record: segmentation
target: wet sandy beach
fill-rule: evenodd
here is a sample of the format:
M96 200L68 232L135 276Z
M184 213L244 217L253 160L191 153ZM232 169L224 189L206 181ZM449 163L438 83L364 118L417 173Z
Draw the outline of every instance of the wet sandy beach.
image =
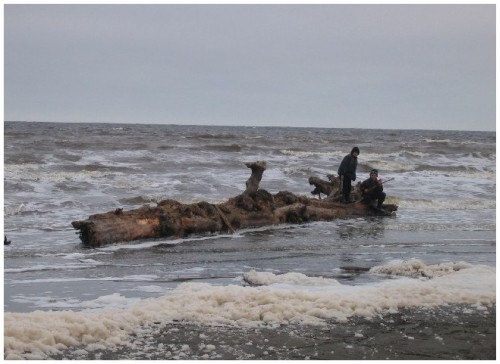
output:
M93 351L77 350L68 351L54 359L106 359L110 360L129 359L164 359L177 360L200 359L231 360L284 360L321 359L340 360L363 359L381 360L388 359L411 360L439 359L446 360L472 360L477 359L496 360L496 305L489 307L477 307L473 305L451 305L427 310L423 309L414 310L406 309L399 312L379 316L369 320L364 318L351 318L346 323L328 322L325 326L283 325L278 327L250 328L219 326L203 326L190 323L175 322L144 330L150 334L133 336L129 346L110 349L102 348Z

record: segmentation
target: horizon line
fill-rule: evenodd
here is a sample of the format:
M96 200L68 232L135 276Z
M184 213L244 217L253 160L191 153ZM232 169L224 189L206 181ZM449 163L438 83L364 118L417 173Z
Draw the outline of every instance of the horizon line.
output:
M8 122L17 123L57 123L80 124L97 124L120 125L158 125L189 126L201 126L224 127L235 127L258 128L286 128L331 129L348 129L371 130L397 130L420 131L458 131L481 132L496 132L496 129L492 130L462 129L446 129L406 128L376 128L354 127L346 127L308 126L294 126L272 125L245 125L223 124L190 124L174 123L144 122L119 122L97 121L93 122L75 121L59 121L37 120L4 120L4 123Z

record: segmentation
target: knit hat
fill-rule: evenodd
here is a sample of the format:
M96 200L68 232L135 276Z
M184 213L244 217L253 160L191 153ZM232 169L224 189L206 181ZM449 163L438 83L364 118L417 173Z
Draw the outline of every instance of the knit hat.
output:
M359 156L360 152L360 151L358 147L354 147L351 152L352 155L354 152L357 152Z
M378 170L377 169L373 169L370 171L370 175L373 174L377 174L378 176Z

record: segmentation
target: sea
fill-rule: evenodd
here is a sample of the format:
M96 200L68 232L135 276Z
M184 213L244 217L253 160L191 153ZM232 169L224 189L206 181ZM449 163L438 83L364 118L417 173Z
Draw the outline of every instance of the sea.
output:
M463 304L481 311L496 304L496 132L420 130L396 130L284 127L205 126L83 123L4 122L4 238L11 242L3 248L4 302L4 359L49 359L64 351L69 359L99 349L127 345L130 337L145 332L153 323L186 322L202 325L232 325L245 328L322 324L326 321L344 322L355 316L369 317L405 309ZM293 225L276 225L220 234L133 241L94 248L84 247L70 222L120 208L129 210L171 199L184 203L204 202L221 203L243 192L251 172L244 163L264 160L268 164L259 187L274 194L282 190L316 199L307 178L335 174L342 159L355 146L360 147L356 182L366 179L374 167L385 182L386 202L399 205L396 217L362 217Z

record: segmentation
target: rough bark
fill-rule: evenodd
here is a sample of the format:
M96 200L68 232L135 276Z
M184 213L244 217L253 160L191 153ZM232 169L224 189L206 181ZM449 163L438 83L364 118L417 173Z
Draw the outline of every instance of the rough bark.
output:
M309 177L309 184L315 186L315 189L310 192L314 195L318 195L319 199L321 199L321 194L327 195L327 198L334 199L339 199L341 195L340 186L340 178L332 175L327 175L328 181L323 180L317 177Z
M385 205L385 212L360 203L342 204L332 198L320 200L296 195L285 190L274 195L258 187L266 167L266 162L245 163L252 173L246 184L245 192L220 204L211 204L205 201L192 204L183 204L171 199L161 201L155 207L145 206L134 210L126 211L119 209L105 213L92 215L86 220L72 222L73 227L79 231L80 237L84 245L95 247L106 244L143 239L170 237L184 237L195 234L211 234L227 232L233 232L238 229L288 223L303 223L313 221L328 221L336 219L360 216L391 215L398 208L393 205ZM312 178L315 186L322 189L323 194L331 195L334 188L334 183ZM328 194L328 183L332 188Z
M264 161L258 161L253 163L246 163L246 166L251 169L252 172L250 178L247 180L245 194L251 194L257 192L261 180L264 172L267 167L267 163Z

